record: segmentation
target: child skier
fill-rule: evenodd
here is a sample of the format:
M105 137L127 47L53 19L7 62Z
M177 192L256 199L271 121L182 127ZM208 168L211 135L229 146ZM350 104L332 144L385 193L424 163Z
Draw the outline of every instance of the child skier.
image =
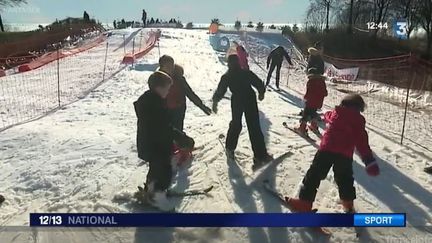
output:
M263 100L265 91L263 82L252 72L248 70L243 70L240 65L238 55L230 55L228 59L228 71L222 76L218 87L213 96L213 111L217 114L217 103L225 96L228 86L232 94L231 98L232 120L230 123L226 139L226 150L228 158L234 158L234 151L237 146L239 136L242 129L242 119L243 113L245 114L247 126L248 126L249 136L254 154L254 164L253 168L258 168L274 159L267 152L262 131L260 125L258 109L255 93L251 86L253 86L259 91L259 100Z
M172 125L179 130L183 131L184 126L184 122L186 110L186 97L191 101L198 107L207 115L211 115L211 109L205 105L199 97L195 94L190 86L187 82L184 76L184 69L179 65L175 64L173 73L171 76L173 80L173 84L170 89L168 95L166 99L170 117Z
M343 207L346 212L354 212L354 205L353 201L356 197L354 183L352 166L354 149L356 148L366 166L366 171L370 177L379 175L379 168L377 163L374 158L368 143L368 135L365 129L365 119L360 113L365 109L365 104L361 96L357 95L349 95L344 98L339 106L325 114L325 120L328 124L319 149L315 156L313 161L302 182L302 186L300 190L299 198L284 198L294 211L303 212L308 212L312 210L312 206L321 180L325 179L331 167L333 167L334 177L339 190L339 194Z
M317 68L310 68L308 71L308 75L307 90L304 96L305 104L305 108L302 113L302 117L300 121L300 126L296 130L302 135L307 134L307 123L310 122L309 128L314 132L319 132L318 125L318 117L317 110L322 108L324 99L328 94L326 88L325 77L320 74Z
M172 169L171 162L174 144L180 148L192 149L194 145L194 140L182 132L172 127L169 120L165 102L165 98L169 91L172 81L170 77L164 72L157 71L150 76L148 82L150 90L146 91L134 104L135 111L138 119L137 128L137 149L139 158L149 162L149 169L144 190L145 191L144 200L148 203L162 210L168 210L172 209L169 202L166 197L166 192L171 183L172 177Z

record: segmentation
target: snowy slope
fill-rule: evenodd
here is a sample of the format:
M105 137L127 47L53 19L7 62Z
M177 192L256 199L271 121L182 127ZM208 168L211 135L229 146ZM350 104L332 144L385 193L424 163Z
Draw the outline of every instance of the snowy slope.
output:
M113 199L129 198L135 190L144 181L148 167L137 158L135 142L136 130L136 120L132 104L147 88L146 81L151 72L156 69L159 54L157 47L133 68L123 70L84 98L42 119L6 130L0 135L0 183L0 191L8 199L0 208L0 226L22 226L28 224L28 212L137 212L129 203ZM203 196L192 198L176 199L177 209L182 212L289 212L262 190L260 180L270 179L278 189L289 195L295 195L299 185L316 151L316 145L309 143L281 126L283 120L297 125L297 119L289 118L302 107L301 94L285 88L281 93L267 92L265 101L259 102L261 124L270 152L277 156L290 151L291 153L281 161L253 174L251 170L252 154L246 128L242 131L236 153L240 166L228 164L217 136L221 133L226 133L230 119L230 101L225 99L220 102L218 114L208 117L189 101L185 125L187 133L195 138L198 148L191 166L179 170L174 187L179 190L206 186L211 184L215 186L210 197ZM422 172L423 167L431 160L432 154L419 148L398 145L396 140L384 131L377 132L370 130L371 145L378 157L383 174L375 179L367 176L359 159L354 164L359 212L407 212L409 225L418 226L431 225L432 178ZM292 228L256 229L220 228L204 229L93 229L88 230L62 229L55 232L45 230L9 231L0 232L1 242L222 242L319 242L323 240L309 234L307 230ZM186 78L196 93L209 105L212 94L221 76L227 68L222 59L211 48L205 30L163 30L159 53L172 55L176 62L184 66ZM315 204L321 212L342 212L338 203L338 193L331 173L322 183ZM404 242L409 239L428 236L424 228L391 229L369 229L370 238L365 238L364 242L400 239ZM330 242L356 242L352 229L334 229L335 233ZM304 74L300 71L291 71L289 81L301 85L304 81ZM265 71L251 61L251 69L264 79Z

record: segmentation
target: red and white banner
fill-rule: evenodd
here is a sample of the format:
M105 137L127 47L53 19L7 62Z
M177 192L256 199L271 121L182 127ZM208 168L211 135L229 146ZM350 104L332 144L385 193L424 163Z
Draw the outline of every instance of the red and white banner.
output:
M355 81L356 80L358 75L359 69L358 67L341 69L338 69L332 64L325 62L325 75L330 78L335 78L339 80Z

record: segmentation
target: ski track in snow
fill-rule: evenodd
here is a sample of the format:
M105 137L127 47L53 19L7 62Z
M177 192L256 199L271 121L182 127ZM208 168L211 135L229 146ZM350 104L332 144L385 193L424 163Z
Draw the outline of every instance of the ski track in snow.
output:
M1 133L0 146L0 191L7 199L0 208L0 226L27 226L30 212L60 212L64 213L93 212L133 212L137 210L126 203L117 203L114 198L130 198L137 186L143 183L148 167L137 158L135 141L136 133L136 119L132 104L147 88L147 78L156 69L159 56L157 47L133 67L128 67L100 86L86 97L42 119L14 127ZM287 118L287 114L296 114L301 106L301 94L283 87L283 93L267 92L265 100L259 103L261 124L269 150L275 157L291 151L282 161L253 173L251 169L252 153L245 123L242 131L236 152L238 164L228 163L223 148L218 140L218 134L226 133L231 116L229 100L223 99L219 104L219 114L208 117L189 101L184 130L196 140L198 149L191 164L179 170L173 187L177 190L204 187L211 184L215 186L210 195L178 199L174 201L180 212L290 212L262 190L260 182L267 178L284 194L294 196L315 154L317 145L310 143L282 126L282 122L297 126L298 120ZM382 173L378 178L368 177L359 158L355 157L354 167L357 193L356 204L359 212L407 212L409 226L431 226L432 178L422 171L432 156L430 152L398 145L398 140L369 130L371 146L379 159ZM20 231L5 229L0 234L0 242L234 242L305 242L323 242L327 241L300 228L216 228L188 229L184 228L168 229L104 229L94 228L85 230L63 229L52 232L45 230L24 228ZM208 106L221 76L227 69L222 57L211 48L205 31L163 29L160 47L161 55L170 54L185 70L185 76L194 90ZM423 227L402 229L368 229L369 236L357 241L352 229L335 229L330 242L383 242L394 239L400 239L404 242L429 235ZM342 212L332 173L322 182L314 205L321 212ZM290 84L304 85L305 78L301 69L290 73ZM250 60L251 69L264 79L267 75L258 65ZM286 78L282 72L281 81Z

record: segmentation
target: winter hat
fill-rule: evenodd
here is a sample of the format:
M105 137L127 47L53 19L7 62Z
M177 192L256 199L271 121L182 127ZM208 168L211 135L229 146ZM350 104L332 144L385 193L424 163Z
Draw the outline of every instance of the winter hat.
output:
M345 96L341 102L341 106L347 107L354 108L360 111L361 112L363 112L366 107L366 104L361 96L357 94L350 94L346 96Z
M236 55L230 55L228 58L228 66L229 70L235 69L239 69L241 68L239 60L239 57Z

